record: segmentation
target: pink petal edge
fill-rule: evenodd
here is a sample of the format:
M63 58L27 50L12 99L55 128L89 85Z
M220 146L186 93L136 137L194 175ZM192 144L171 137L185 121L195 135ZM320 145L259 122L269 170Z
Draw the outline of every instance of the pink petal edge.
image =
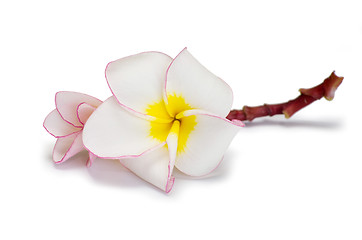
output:
M183 51L187 50L187 47L185 47L181 52L177 54L177 55L172 61L168 68L167 68L165 81L164 88L164 100L167 106L168 103L167 90L167 83L168 73L170 68L173 64L174 62L179 56ZM233 91L229 84L224 80L221 78L217 76L218 79L222 81L230 88L232 96L232 102L234 102L234 96Z
M168 193L172 190L174 184L175 178L176 177L171 176L171 178L169 178L166 185L165 192Z
M55 152L56 146L57 148L58 140L56 143L53 149L53 161L57 164L63 163L63 162L67 161L67 160L83 150L84 148L84 146L83 145L83 149L74 151L72 153L73 148L76 147L80 147L75 145L78 144L83 144L76 141L80 136L81 138L81 132L76 132L78 133L73 133L77 135L70 146L61 159L62 160L56 161L54 158Z
M86 105L94 109L93 110L93 111L97 108L85 102L80 103L77 107L77 111L76 109L77 114L77 118L80 123L84 125L86 123L82 121L80 117L79 110L79 109L82 105Z
M200 110L188 110L184 112L189 112L190 114L185 115L187 116L196 115L196 114L208 116L217 118L224 121L239 127L245 127L245 125L242 121L238 120L233 120L231 121L227 119L213 114L206 111ZM214 169L213 169L209 172L202 175L196 175L188 174L179 169L175 166L179 171L188 176L200 178L204 177L210 174L216 170L220 165L224 158L224 155L223 155L219 162L215 167ZM194 114L191 114L192 113Z
M107 84L112 94L115 98L116 100L123 108L137 116L138 116L147 120L148 120L152 121L156 119L155 117L139 112L134 109L127 106L120 102L114 93L111 87L107 77L107 69L111 63L112 63L121 59L133 56L140 54L147 53L159 53L164 55L172 59L170 56L164 53L156 51L145 51L139 53L130 55L116 60L110 62L106 65L105 72L105 76Z
M170 176L172 177L168 179L164 190L167 194L168 193L172 190L174 184L175 178L176 177ZM143 180L144 181L158 189L161 189L151 183L145 180L140 177L127 167L121 162L120 163L121 165L130 172L132 173Z
M48 117L54 110L50 112L44 120L43 122L43 126L46 131L51 135L56 138L63 138L69 136L78 132L82 130L80 129L77 131L73 132L69 134L63 135L56 135L51 132L45 125L45 123ZM73 125L72 125L73 127L75 126ZM62 119L64 120L63 117Z
M98 158L103 159L115 159L132 158L136 158L144 155L145 154L154 150L161 146L165 145L167 143L165 142L162 143L157 145L150 148L143 152L139 154L131 155L125 155L114 157L102 157L94 153L85 146L83 147L90 153L91 153Z
M164 190L167 194L168 193L172 190L174 183L175 179L176 178L172 176L170 170L170 162L169 160L168 167L168 173L167 182ZM131 156L131 158L136 158L148 153L166 145L166 142L164 142L152 148L147 150L141 154L136 156L136 155ZM133 171L128 168L120 161L119 161L122 166L129 171L133 173ZM117 159L125 158L129 158L128 156L124 156L126 157L116 158ZM145 181L154 186L153 184L145 180L143 181ZM102 158L105 159L111 159L109 158ZM134 173L136 176L138 175ZM103 157L98 157L101 158ZM142 179L141 176L140 178ZM112 159L114 159L113 157Z
M184 47L184 49L176 55L176 56L172 61L168 68L167 68L165 77L164 90L164 101L167 106L168 104L168 100L166 86L167 88L167 77L169 70L171 66L181 53L185 50L187 50L187 47Z
M98 156L96 156L90 152L88 152L89 156L88 161L87 159L87 164L86 164L89 169L92 165L94 161L97 157Z
M99 101L101 105L102 101L97 98L90 95L78 92L66 91L58 91L55 95L55 105L57 110L64 121L74 126L75 127L79 128L83 128L83 126L81 125L74 124L69 121L65 119L61 113L58 108L57 96L62 93L69 92L83 95L94 99Z
M187 110L181 113L184 113L183 116L186 117L194 115L203 115L212 117L217 118L224 121L239 127L245 127L245 125L242 121L235 119L234 118L231 122L229 119L222 117L219 116L214 114L207 111L196 109L190 109L192 110Z

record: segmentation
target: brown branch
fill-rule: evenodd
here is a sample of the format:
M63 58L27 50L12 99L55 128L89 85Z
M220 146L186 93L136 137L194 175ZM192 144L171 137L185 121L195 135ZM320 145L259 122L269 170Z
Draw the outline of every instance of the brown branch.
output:
M307 106L313 102L322 98L323 97L330 101L334 98L334 94L340 84L342 83L343 77L338 77L333 71L330 76L327 78L320 84L312 88L299 90L301 94L296 98L287 102L278 104L265 104L261 106L250 107L245 105L242 110L231 110L227 117L227 119L231 120L235 119L243 121L247 120L251 121L256 118L260 117L269 116L273 116L277 114L284 114L286 118L290 118L294 114L301 109Z

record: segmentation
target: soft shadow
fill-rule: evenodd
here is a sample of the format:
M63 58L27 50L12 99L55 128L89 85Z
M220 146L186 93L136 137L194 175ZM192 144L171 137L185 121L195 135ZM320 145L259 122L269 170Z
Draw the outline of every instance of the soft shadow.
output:
M197 181L200 183L209 185L225 181L232 175L232 169L234 168L234 164L240 155L238 152L229 149L224 156L224 157L220 164L210 173L200 177L195 177L187 175L181 172L175 168L172 175L176 178L174 189L169 193L174 197L182 194L188 187L192 182Z
M43 149L43 159L44 159L48 162L52 162L52 151L54 147L54 143L46 142L45 141L42 143Z
M230 176L230 171L232 168L234 160L236 159L238 154L230 149L229 149L224 156L222 160L218 166L211 172L210 173L203 176L197 177L187 175L175 168L173 174L176 178L177 179L195 180L196 179L201 180L205 179L219 181L220 179L224 179Z
M103 184L111 186L122 187L139 187L143 186L143 181L125 168L120 164L118 160L102 159L96 158L92 166L88 170L89 175L97 182Z
M77 154L66 161L60 164L55 164L52 158L52 152L54 147L54 143L50 143L44 142L42 150L43 152L43 160L45 161L49 168L54 168L61 171L77 171L81 170L87 172L89 176L93 179L95 183L120 188L135 188L135 190L141 188L155 190L162 194L165 194L165 192L147 182L142 180L120 164L119 160L103 159L98 158L94 160L93 165L88 169L86 165L88 158L88 151L83 151Z
M60 164L54 164L55 168L61 170L71 170L85 168L86 166L86 162L88 158L88 152L84 151L83 151L68 159L67 161L63 162Z
M257 119L251 122L245 122L246 127L248 128L264 126L273 126L289 128L309 128L330 129L337 129L343 126L343 122L340 120L335 119L325 120L320 120L316 121L312 120L294 120L282 119L278 120L274 119L273 120L269 119Z

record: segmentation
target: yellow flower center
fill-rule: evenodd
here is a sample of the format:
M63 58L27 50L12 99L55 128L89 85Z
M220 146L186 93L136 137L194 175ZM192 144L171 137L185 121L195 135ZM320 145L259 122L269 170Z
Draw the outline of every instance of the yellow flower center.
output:
M185 117L177 118L177 115L182 112L187 110L191 110L192 108L185 100L181 95L171 94L173 95L168 95L168 103L167 107L163 100L150 104L146 110L146 113L151 116L157 117L157 120L150 122L150 126L149 135L153 138L158 140L161 142L165 142L171 130L178 129L178 133L173 133L178 135L178 143L177 154L180 154L184 152L186 148L187 141L191 132L194 130L197 123L196 120L196 116L189 116ZM172 127L173 125L177 125L177 129L176 126Z

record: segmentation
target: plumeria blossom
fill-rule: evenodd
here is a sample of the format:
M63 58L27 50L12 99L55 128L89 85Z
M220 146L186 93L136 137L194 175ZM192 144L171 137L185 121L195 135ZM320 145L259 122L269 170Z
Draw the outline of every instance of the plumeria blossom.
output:
M229 113L233 98L231 88L222 80L210 72L197 61L185 48L175 59L158 52L145 52L120 59L109 63L106 69L106 78L113 95L97 108L85 124L83 134L84 146L95 155L101 158L118 159L127 168L140 177L167 192L171 191L174 181L172 174L174 167L186 174L193 176L201 176L209 173L218 166L230 142L243 124L239 121L229 121L224 117Z
M76 154L84 150L85 150L82 138L82 133L84 125L89 117L102 102L102 101L91 96L81 93L64 91L62 92L58 92L55 97L55 101L56 109L49 113L45 119L43 125L48 132L57 139L53 152L53 161L58 164L67 160ZM90 167L93 161L96 157L95 155L89 152L89 157L87 162L87 166Z

